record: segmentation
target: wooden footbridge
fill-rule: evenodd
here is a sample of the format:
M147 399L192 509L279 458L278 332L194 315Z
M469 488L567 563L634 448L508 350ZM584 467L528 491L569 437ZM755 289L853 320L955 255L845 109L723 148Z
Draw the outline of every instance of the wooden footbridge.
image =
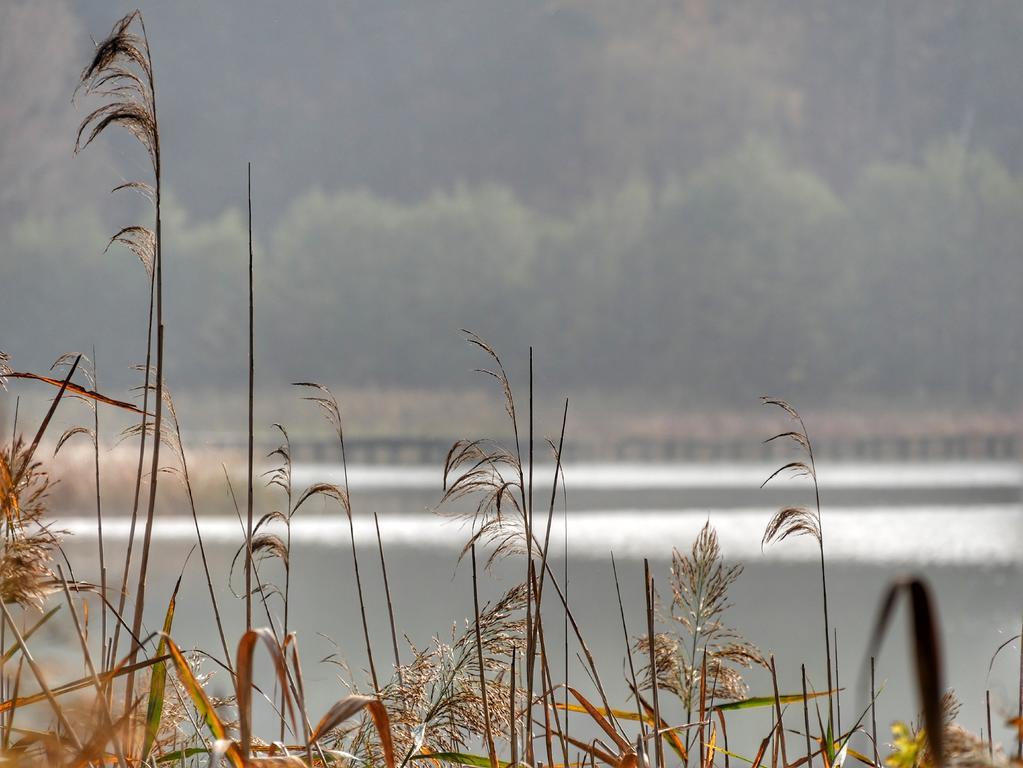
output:
M1023 458L1020 453L1023 443L1016 434L962 433L934 435L880 435L822 439L814 442L815 455L820 459L834 461L877 461L908 462L935 461L1011 461ZM790 447L777 442L764 444L755 438L703 439L639 437L633 436L598 442L566 442L563 453L564 462L594 461L660 463L743 462L771 462L791 455ZM379 465L441 465L455 441L454 437L353 436L345 440L348 463ZM293 461L309 463L337 463L342 456L336 440L294 436L292 440ZM245 435L212 433L193 437L202 446L215 449L245 451ZM277 445L257 445L257 451L265 455Z

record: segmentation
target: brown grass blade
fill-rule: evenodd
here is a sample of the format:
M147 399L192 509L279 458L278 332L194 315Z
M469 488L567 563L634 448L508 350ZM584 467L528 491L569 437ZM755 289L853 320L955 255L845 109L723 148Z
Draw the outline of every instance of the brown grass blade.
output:
M384 754L386 768L395 768L394 755L389 718L383 705L377 698L360 695L352 695L335 703L321 719L314 730L311 738L314 743L331 730L350 718L364 708L369 711L380 738L380 744Z
M223 723L201 685L196 679L187 661L173 640L167 638L167 646L170 656L174 663L180 680L188 693L197 712L202 717L214 740L221 743L226 742L224 754L235 768L245 768L245 762L237 745L231 740Z
M253 660L257 644L262 643L267 650L273 663L277 681L282 691L289 691L289 683L286 662L276 638L268 628L247 630L239 641L236 656L236 696L238 709L241 751L244 760L248 762L251 753L252 737L252 714ZM284 699L287 710L291 715L294 732L298 732L291 696L285 695Z
M66 389L76 395L140 415L142 414L142 410L132 404L112 398L74 383L68 382ZM16 378L39 381L58 388L62 386L64 381L28 372L12 372L6 375L10 378Z
M592 705L582 694L572 687L568 687L568 691L579 703L597 726L601 728L622 752L628 752L631 748L631 744L627 741L613 728L611 724L600 710Z

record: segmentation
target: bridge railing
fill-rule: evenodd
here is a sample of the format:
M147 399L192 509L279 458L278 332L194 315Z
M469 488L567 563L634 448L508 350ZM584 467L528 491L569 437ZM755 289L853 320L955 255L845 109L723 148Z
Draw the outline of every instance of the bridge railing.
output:
M825 438L814 442L815 455L823 461L1020 461L1022 442L1016 434L963 433L934 435L884 435ZM790 447L778 442L764 443L754 438L707 439L703 438L661 438L632 436L603 442L566 441L562 459L567 463L579 461L646 462L769 462L791 455ZM347 461L352 464L397 465L441 465L454 441L453 437L353 437L346 440ZM292 455L295 462L334 463L341 461L340 449L336 439L292 439ZM198 436L199 443L208 448L244 452L246 444L245 437L225 433ZM265 455L276 446L257 445L257 454Z

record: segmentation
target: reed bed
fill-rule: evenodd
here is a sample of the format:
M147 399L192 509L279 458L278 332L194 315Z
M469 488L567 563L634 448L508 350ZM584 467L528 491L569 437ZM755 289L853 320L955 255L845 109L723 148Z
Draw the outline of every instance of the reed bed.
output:
M296 383L296 392L318 410L336 438L345 470L343 483L294 488L288 428L275 423L281 445L268 456L275 466L260 478L253 469L254 330L252 253L249 249L248 451L244 505L227 479L239 519L238 547L231 570L244 573L245 626L226 626L202 536L184 436L165 380L161 224L161 156L154 67L142 15L135 11L118 21L82 73L82 91L101 101L82 123L75 149L84 148L111 127L123 128L141 144L149 159L153 178L119 185L152 201L153 222L122 227L110 240L134 253L143 264L150 300L137 403L101 394L94 357L62 356L46 375L16 370L0 352L0 387L11 381L57 390L47 413L27 433L23 417L0 451L0 759L9 765L138 766L368 765L403 768L419 763L497 768L516 766L646 768L749 765L755 768L835 768L851 761L877 767L1001 766L1020 762L1023 712L1004 726L1018 741L1013 759L995 745L990 718L986 740L956 725L956 698L943 687L941 649L933 596L925 582L912 576L893 585L881 601L869 652L853 685L840 686L838 638L829 616L824 530L813 444L799 411L778 397L763 400L791 420L792 427L768 439L790 442L799 455L773 473L805 475L815 493L813 507L784 507L770 520L763 537L765 547L795 536L809 536L819 545L824 670L803 670L801 691L780 690L775 661L730 626L728 594L743 568L725 562L709 522L690 545L673 550L670 573L658 574L645 565L643 595L623 593L613 557L615 621L597 631L622 633L621 658L596 660L572 609L566 571L556 572L551 532L565 491L561 460L570 412L565 400L556 439L537 440L532 363L523 413L500 355L478 334L465 334L485 360L479 372L497 384L513 444L482 438L456 441L439 471L443 486L441 513L460 518L470 533L461 554L470 564L474 612L451 637L422 648L403 645L387 572L387 547L377 524L374 563L359 559L347 473L344 412L329 388L310 382ZM335 659L346 678L332 707L310 713L298 643L317 628L292 626L292 524L315 498L348 521L368 680ZM59 510L49 507L50 478L39 449L56 410L71 397L86 403L90 419L56 438L57 448L88 438L93 461L100 583L78 580L63 553ZM158 599L145 588L158 543L151 534L165 495L161 476L179 480L195 527L196 549L208 589L208 605L178 603L178 590ZM875 657L901 598L909 603L921 716L893 724L891 749L883 748L876 720ZM100 426L107 411L135 420L122 437L137 442L129 539L122 553L105 547ZM57 679L55 661L32 649L36 631L61 622L74 641L60 654L80 654L85 676ZM200 611L216 624L219 648L201 653L175 632L175 615ZM728 719L740 710L761 710L767 725L758 744L729 744ZM512 564L520 578L499 600L481 605L479 582L498 561ZM257 698L277 714L273 733L255 733L252 704ZM603 678L615 669L625 668L628 700L610 701ZM556 468L551 488L533 487L537 455L548 455ZM772 690L751 691L745 677L755 667L771 674ZM382 571L384 594L368 594L361 577L368 567ZM160 630L144 626L146 606L166 597ZM387 615L389 637L373 637L368 615ZM637 601L643 608L644 626L628 626L625 605ZM275 495L276 504L261 510L254 491L261 482ZM269 661L270 680L257 676L256 654ZM567 679L573 652L586 679ZM213 678L228 682L226 697L213 695ZM251 167L248 192L251 231Z

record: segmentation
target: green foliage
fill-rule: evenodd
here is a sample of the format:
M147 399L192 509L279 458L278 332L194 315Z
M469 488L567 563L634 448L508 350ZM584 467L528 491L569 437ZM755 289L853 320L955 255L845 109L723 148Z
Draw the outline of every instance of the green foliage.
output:
M1023 183L986 151L967 152L955 140L933 145L918 162L873 163L842 193L765 141L753 140L688 174L658 185L639 177L561 213L538 212L501 186L457 187L411 204L386 200L364 191L309 191L269 223L256 248L256 304L261 382L286 382L296 369L348 386L452 386L471 365L456 330L471 326L504 348L544 338L541 365L550 381L576 389L638 389L685 396L690 403L751 402L762 391L789 391L805 402L837 402L864 394L907 401L976 403L1011 402L1013 382L1023 376L1023 339L1016 304L1023 290L1023 264L1015 252L1023 237ZM112 351L99 350L112 373L142 358L145 331L131 320L143 312L149 289L145 273L130 254L114 247L104 256L101 217L85 212L70 216L26 216L7 238L10 257L0 261L0 283L17 281L25 289L5 297L2 309L24 328L9 350L23 367L45 367L54 349L88 348L83 329L97 328ZM191 217L173 199L164 203L168 315L177 330L168 343L180 388L227 381L240 364L245 332L245 221L235 208L208 219ZM93 299L112 291L120 298L114 305Z

